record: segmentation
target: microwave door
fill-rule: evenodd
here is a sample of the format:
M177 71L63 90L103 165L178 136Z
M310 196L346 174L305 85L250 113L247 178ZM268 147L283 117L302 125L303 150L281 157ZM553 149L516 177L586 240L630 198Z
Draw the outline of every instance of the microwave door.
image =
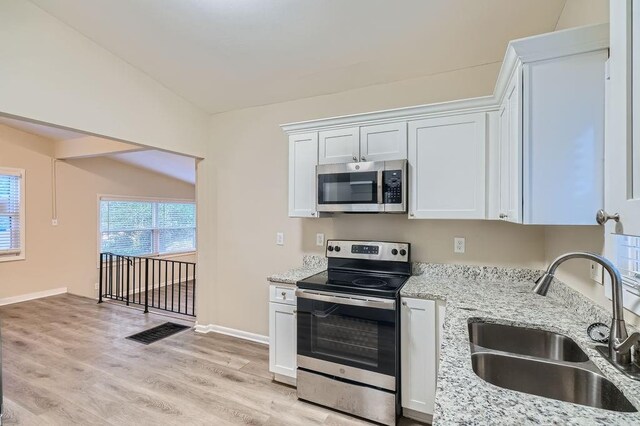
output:
M318 167L317 180L317 209L321 212L384 212L383 198L382 167L373 168L374 163L370 163L368 168L362 162L352 164L334 165Z

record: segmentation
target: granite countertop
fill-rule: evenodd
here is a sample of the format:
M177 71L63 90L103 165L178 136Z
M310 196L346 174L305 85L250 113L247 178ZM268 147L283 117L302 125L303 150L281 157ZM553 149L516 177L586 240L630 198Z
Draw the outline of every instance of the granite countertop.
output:
M559 281L552 283L547 297L534 294L531 290L533 281L542 272L534 270L427 264L415 264L413 275L400 293L404 296L447 301L436 394L434 424L442 425L457 424L514 424L613 425L640 424L640 413L620 413L550 399L497 387L479 378L472 370L468 328L469 319L550 330L569 336L580 346L607 378L619 388L634 406L640 409L640 383L624 376L596 352L595 345L586 335L588 324L598 321L610 324L610 313Z
M289 270L285 272L271 275L267 278L268 282L277 283L281 283L295 285L297 281L301 280L315 274L323 271L327 269L327 259L324 257L313 255L305 255L303 258L303 266Z

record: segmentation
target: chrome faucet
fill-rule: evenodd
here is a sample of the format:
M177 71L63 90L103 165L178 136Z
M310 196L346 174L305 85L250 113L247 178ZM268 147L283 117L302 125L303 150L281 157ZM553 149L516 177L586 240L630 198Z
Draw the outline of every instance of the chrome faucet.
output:
M537 294L545 296L554 277L556 269L567 260L577 258L587 259L601 265L609 274L611 279L613 315L607 351L599 350L612 364L635 379L640 379L640 355L640 333L635 332L629 337L623 316L622 279L620 273L613 263L601 256L593 253L583 252L570 252L556 258L549 266L546 272L536 280L533 290ZM634 344L636 348L636 357L631 357Z

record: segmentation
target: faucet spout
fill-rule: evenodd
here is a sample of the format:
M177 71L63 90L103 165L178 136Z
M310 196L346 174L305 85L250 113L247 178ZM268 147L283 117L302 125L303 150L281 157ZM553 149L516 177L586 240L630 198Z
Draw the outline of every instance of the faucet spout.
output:
M611 279L612 291L612 326L611 324L608 352L613 363L620 365L628 365L632 363L631 354L631 347L640 343L640 336L635 333L630 337L628 336L626 326L623 315L622 282L622 278L620 272L612 262L602 256L594 253L584 252L570 252L556 258L549 266L544 274L536 280L533 291L538 294L544 296L546 295L553 280L556 271L559 266L567 260L579 258L586 259L600 264L608 273Z

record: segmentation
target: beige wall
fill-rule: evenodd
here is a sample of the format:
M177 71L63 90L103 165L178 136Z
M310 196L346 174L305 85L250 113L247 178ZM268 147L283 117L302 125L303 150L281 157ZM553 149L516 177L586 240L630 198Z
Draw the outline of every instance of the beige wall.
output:
M304 253L322 253L322 248L315 245L315 232L324 232L327 238L349 238L405 240L413 244L414 260L421 261L541 267L544 262L544 229L489 221L458 221L410 220L404 215L363 215L316 219L294 219L287 216L287 198L288 148L287 139L279 127L281 123L478 96L492 93L500 63L483 66L412 80L290 102L220 114L213 117L211 127L213 142L211 156L217 159L217 170L209 172L217 182L217 255L216 285L205 312L200 311L199 323L215 322L220 325L267 335L268 286L265 279L269 274L300 265ZM467 252L461 255L453 253L453 236L466 236ZM285 246L275 245L275 234L279 231L285 232Z
M114 139L200 157L204 157L208 138L209 115L126 62L30 2L22 0L1 0L0 5L0 84L0 112L6 114L51 124Z
M567 0L560 17L556 25L556 30L560 30L579 26L609 22L609 0Z
M26 169L26 261L0 262L0 299L13 296L63 287L67 287L69 292L89 297L96 297L94 285L97 281L97 194L103 194L193 199L195 195L194 186L183 182L105 158L91 158L57 162L57 199L58 227L51 226L52 210L52 185L51 170L54 144L50 140L0 125L0 166L22 168ZM184 259L193 261L193 255Z

